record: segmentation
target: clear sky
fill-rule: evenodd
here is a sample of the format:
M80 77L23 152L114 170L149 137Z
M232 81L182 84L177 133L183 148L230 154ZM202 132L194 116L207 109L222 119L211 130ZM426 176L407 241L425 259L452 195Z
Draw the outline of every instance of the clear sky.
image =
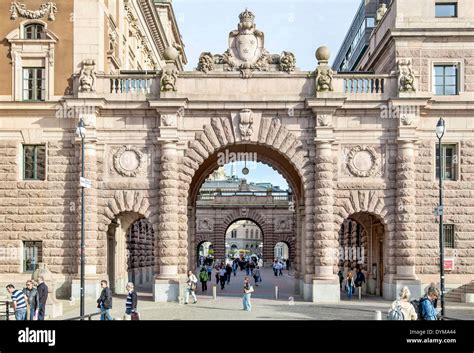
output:
M296 57L296 66L302 71L313 71L317 64L314 54L317 48L324 45L329 47L331 51L331 62L335 57L362 0L173 0L173 6L185 47L185 51L188 59L186 70L192 70L196 68L200 52L210 52L214 54L222 54L228 47L228 36L229 32L236 29L239 21L238 15L247 8L254 13L256 26L265 36L265 47L271 54L280 54L283 50L293 52ZM286 190L288 185L285 179L277 172L269 166L259 163L255 164L247 163L250 172L245 178L250 182L269 182ZM238 177L245 177L242 173L243 164L239 164L235 169ZM225 170L230 175L230 165L226 165Z
M231 169L232 164L234 165L234 174L239 178L245 178L247 182L264 183L270 183L275 186L279 186L283 190L288 190L288 184L286 180L280 173L269 166L259 162L247 162L246 166L249 170L249 174L245 175L242 172L242 170L245 166L244 162L236 162L238 163L227 164L224 167L226 175L231 175Z
M306 71L314 70L317 64L314 54L317 48L324 45L329 47L332 53L331 62L335 57L356 12L362 0L209 0L173 0L173 6L185 47L185 51L188 59L186 70L193 70L197 65L198 59L201 52L210 52L214 54L222 54L228 47L228 35L230 31L236 29L239 21L238 15L247 7L256 17L255 21L257 28L265 34L265 48L273 54L280 54L283 50L293 52L296 57L296 66L300 69Z

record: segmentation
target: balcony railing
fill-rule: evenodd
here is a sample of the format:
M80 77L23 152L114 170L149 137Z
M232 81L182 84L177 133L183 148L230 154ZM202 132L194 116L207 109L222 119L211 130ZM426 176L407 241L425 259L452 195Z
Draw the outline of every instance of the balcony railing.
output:
M292 200L292 196L285 192L253 192L240 191L236 192L228 192L200 193L197 197L198 204L222 204L231 205L240 204L238 205L247 204L266 204L287 205Z
M338 93L343 93L350 98L365 99L369 98L378 99L384 99L390 97L390 95L395 95L396 91L397 80L396 77L388 75L379 75L363 73L341 73L334 76L334 91Z

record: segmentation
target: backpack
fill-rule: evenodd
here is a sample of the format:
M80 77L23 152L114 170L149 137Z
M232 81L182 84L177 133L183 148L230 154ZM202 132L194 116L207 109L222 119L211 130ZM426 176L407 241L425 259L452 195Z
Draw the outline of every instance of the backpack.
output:
M404 315L402 311L402 308L399 301L396 301L397 305L396 305L395 309L391 309L388 314L388 320L403 320L405 319Z
M206 271L202 271L200 274L200 279L203 283L204 282L208 281L209 277L208 276L208 272Z
M417 320L425 320L424 317L423 309L422 304L425 300L429 300L425 297L419 298L421 299L411 301L411 303L413 306L417 315Z

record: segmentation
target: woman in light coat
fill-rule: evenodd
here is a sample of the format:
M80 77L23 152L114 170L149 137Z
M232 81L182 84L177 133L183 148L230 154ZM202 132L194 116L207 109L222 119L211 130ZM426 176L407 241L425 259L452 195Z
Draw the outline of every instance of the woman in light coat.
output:
M410 293L409 289L405 285L400 291L400 296L399 300L395 300L392 304L391 306L391 310L396 310L396 308L399 304L404 317L404 320L417 320L417 314L414 307L413 306L409 301L411 293Z

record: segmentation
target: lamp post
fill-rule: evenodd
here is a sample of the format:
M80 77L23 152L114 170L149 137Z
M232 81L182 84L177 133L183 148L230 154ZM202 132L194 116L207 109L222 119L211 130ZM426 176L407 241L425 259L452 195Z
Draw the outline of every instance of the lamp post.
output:
M438 139L439 168L439 206L438 210L439 220L439 233L440 255L440 280L441 302L441 314L444 318L445 310L444 296L445 288L444 259L444 242L443 211L443 170L442 139L446 131L445 122L442 117L438 121L436 128L436 135Z
M84 283L85 261L85 244L84 221L85 216L84 201L84 186L81 182L81 234L80 257L80 316L84 316ZM84 141L86 134L86 130L84 122L82 118L81 118L77 127L76 132L77 136L81 138L81 157L82 161L81 170L81 177L84 178Z

